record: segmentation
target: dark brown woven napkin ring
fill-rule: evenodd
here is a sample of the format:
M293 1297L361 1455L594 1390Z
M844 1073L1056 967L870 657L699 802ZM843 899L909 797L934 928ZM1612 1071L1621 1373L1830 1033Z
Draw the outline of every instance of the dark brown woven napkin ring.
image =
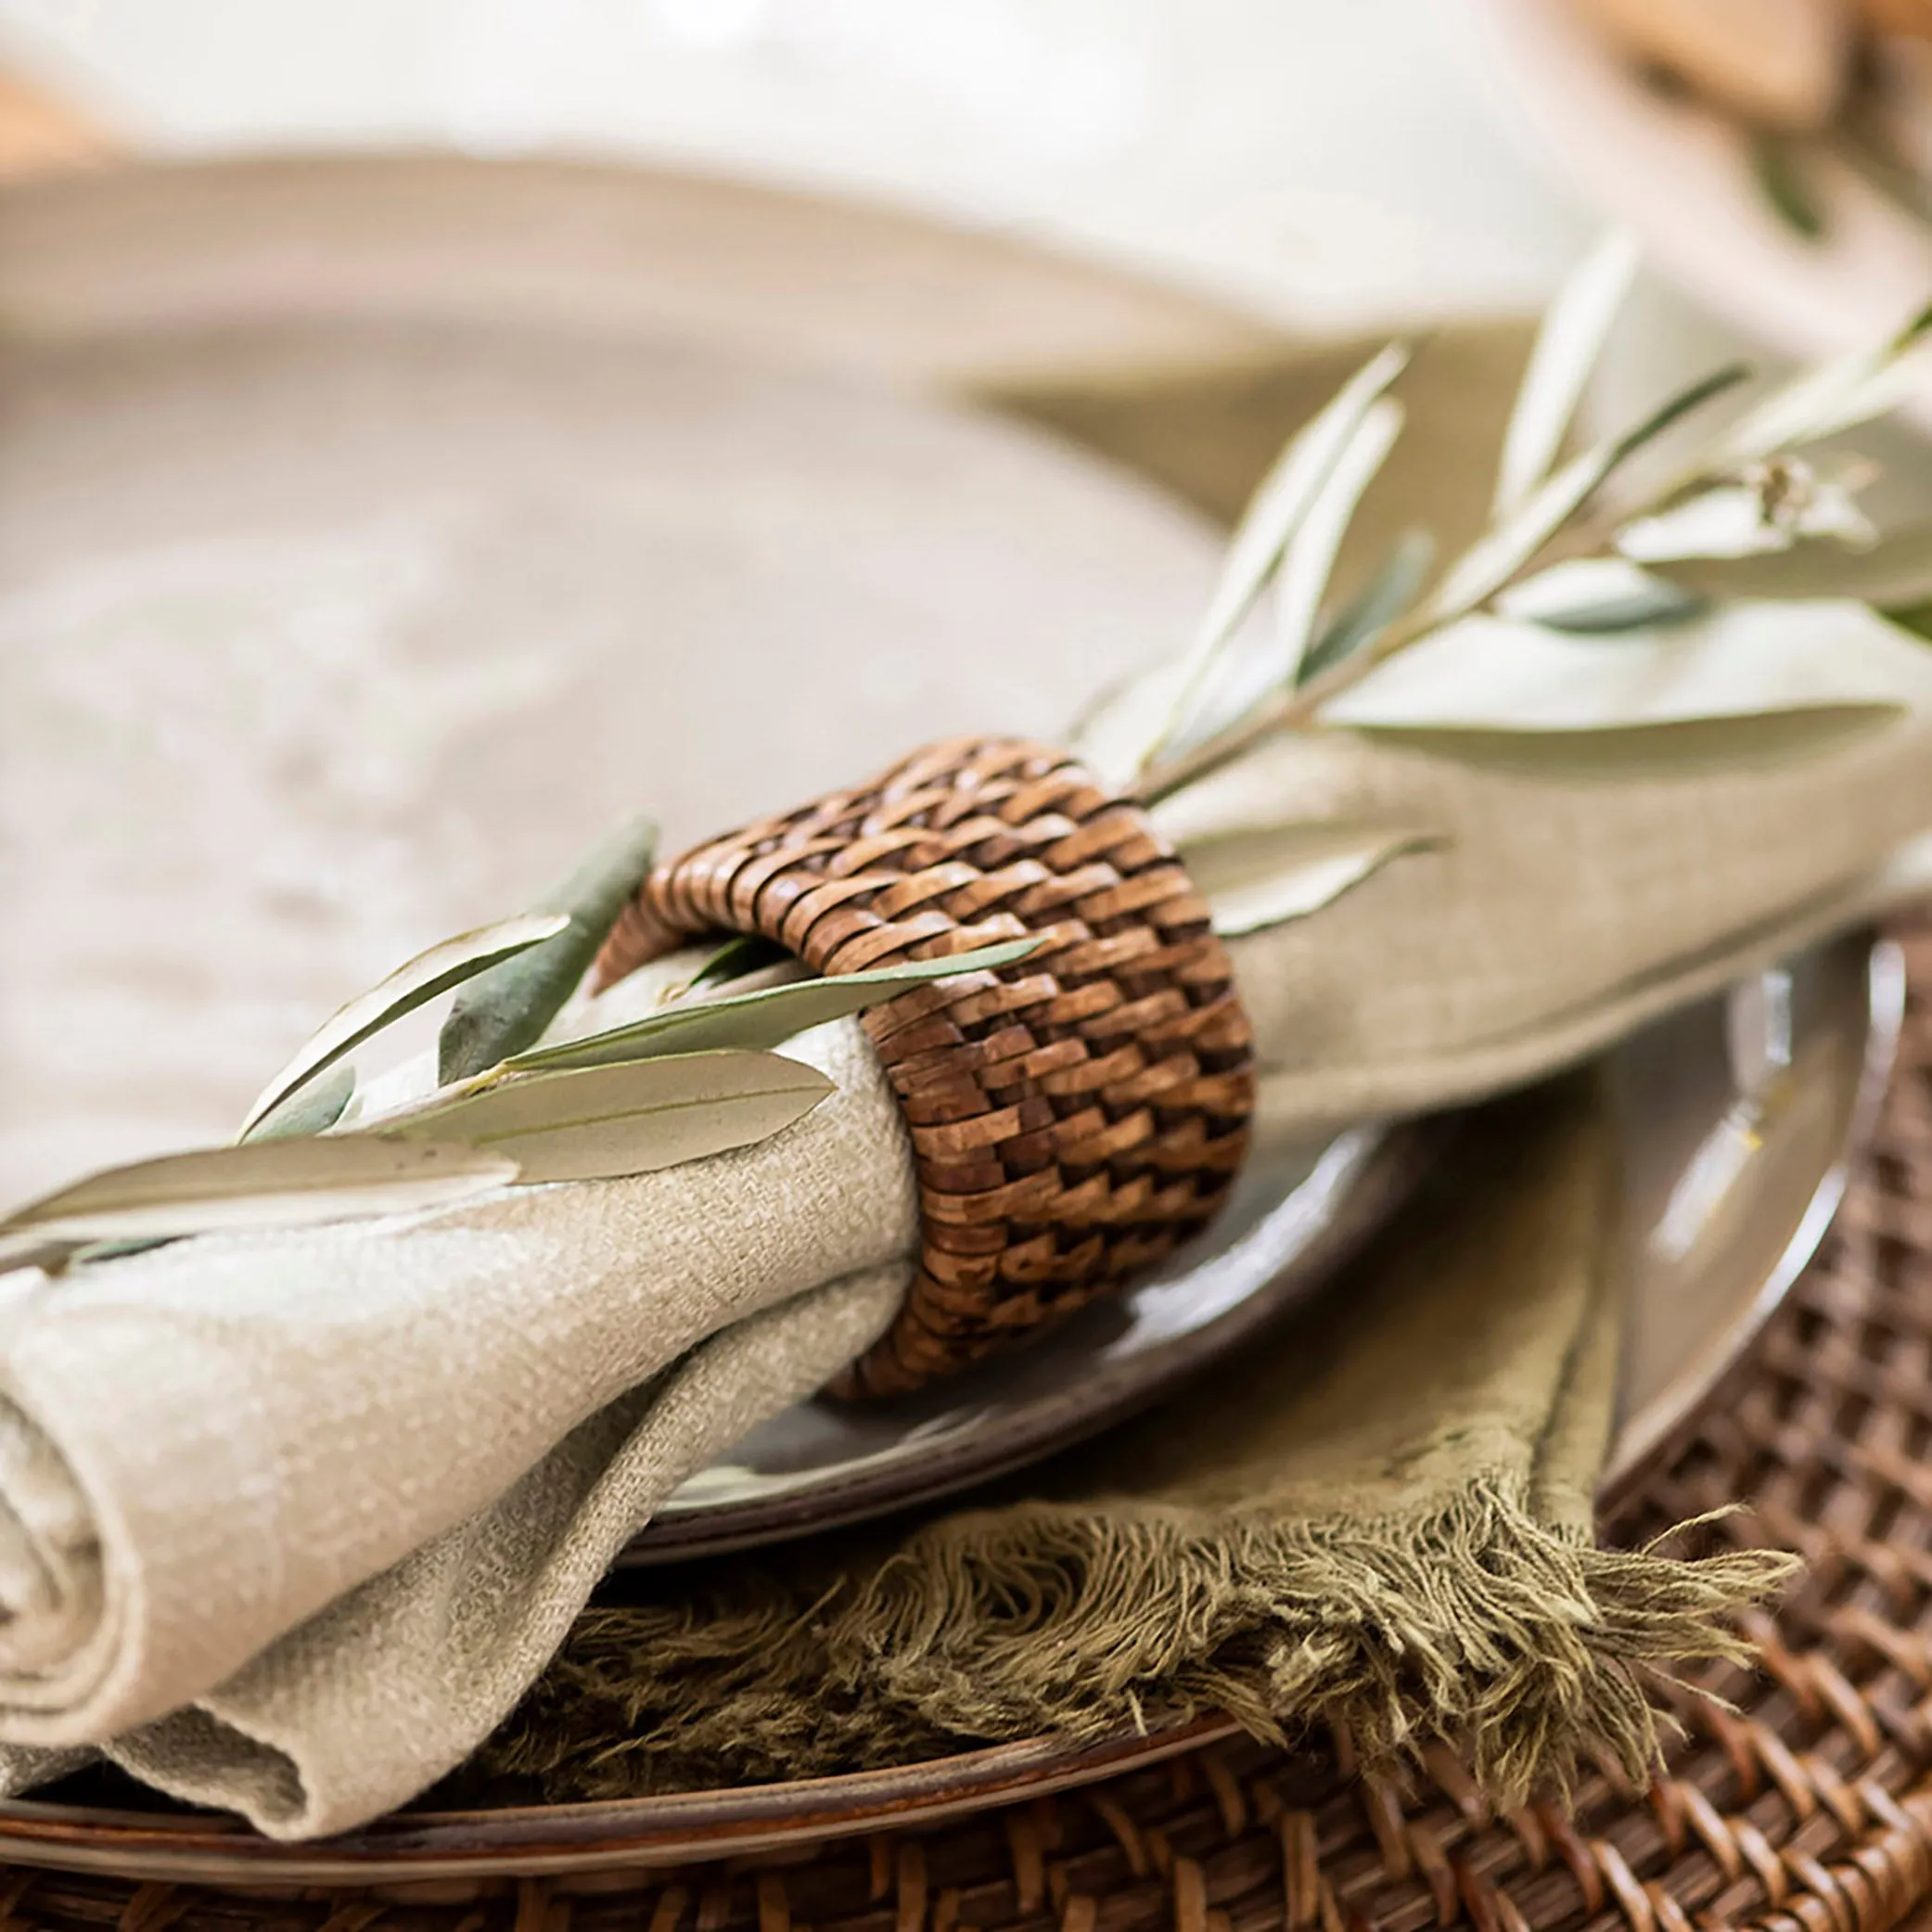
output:
M597 968L600 985L701 934L761 933L827 976L956 953L1033 933L1045 942L1015 966L917 987L868 1012L865 1022L899 1095L915 1152L924 1224L919 1271L894 1326L834 1385L841 1395L891 1395L953 1371L1113 1290L1202 1227L1222 1203L1245 1152L1254 1095L1250 1030L1205 902L1141 807L1114 794L1064 752L1025 741L963 737L917 751L873 783L709 842L654 873L605 945Z

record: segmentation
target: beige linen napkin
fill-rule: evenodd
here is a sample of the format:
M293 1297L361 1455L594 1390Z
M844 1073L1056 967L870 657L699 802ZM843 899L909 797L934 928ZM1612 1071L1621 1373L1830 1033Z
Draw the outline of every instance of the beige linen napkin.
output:
M1413 833L1430 839L1317 914L1237 940L1233 949L1270 1109L1311 1127L1416 1112L1529 1081L1776 955L1919 889L1926 853L1902 848L1932 826L1932 778L1923 761L1932 725L1932 649L1856 605L1740 608L1711 622L1640 640L1582 640L1479 618L1453 628L1385 667L1325 714L1371 730L1277 738L1159 808L1161 827L1183 843L1231 828L1277 823ZM1758 707L1792 707L1893 701L1904 714L1807 749L1722 737ZM1599 733L1589 727L1611 716L1645 729Z
M166 1789L242 1810L263 1828L299 1836L336 1828L401 1802L463 1755L521 1693L617 1549L668 1491L776 1407L811 1391L881 1329L903 1288L916 1226L913 1185L892 1099L857 1023L844 1023L794 1044L839 1084L815 1113L770 1142L687 1169L596 1186L510 1191L451 1214L180 1245L57 1281L15 1276L0 1321L6 1402L0 1491L0 1678L6 1702L0 1779L24 1785L54 1761L7 1748L98 1743Z
M45 1770L42 1750L96 1745L167 1790L240 1810L266 1831L298 1836L350 1826L433 1782L475 1746L535 1676L608 1555L679 1477L871 1338L916 1240L909 1163L898 1119L861 1030L851 1021L797 1043L840 1088L819 1112L761 1146L635 1180L523 1191L408 1222L184 1244L54 1282L14 1283L0 1309L0 1746L30 1747L4 1771L18 1785ZM1904 713L1821 743L1713 752L1699 731L1616 740L1524 770L1521 744L1440 746L1350 735L1272 744L1163 812L1181 833L1291 820L1414 830L1436 839L1310 916L1235 941L1236 977L1258 1030L1266 1113L1277 1126L1312 1126L1466 1099L1576 1059L1650 1015L1854 918L1900 890L1899 849L1932 824L1932 660L1901 635L1849 607L1752 659L1738 636L1600 646L1626 711L1662 721L1760 698L1893 697ZM1454 695L1494 655L1478 630L1422 665ZM1551 722L1542 658L1496 686L1529 722ZM1418 694L1392 678L1380 697L1393 718Z

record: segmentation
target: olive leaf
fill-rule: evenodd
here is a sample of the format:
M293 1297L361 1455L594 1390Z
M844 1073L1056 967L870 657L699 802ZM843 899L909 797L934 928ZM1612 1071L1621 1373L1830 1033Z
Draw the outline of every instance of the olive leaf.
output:
M1707 597L1786 600L1850 598L1884 608L1911 606L1932 599L1932 523L1887 533L1867 547L1853 547L1828 538L1799 540L1780 550L1727 557L1684 557L1662 559L1647 567L1656 575Z
M1240 937L1311 914L1337 899L1398 856L1443 844L1440 837L1415 829L1294 824L1219 831L1182 841L1181 855L1196 888L1209 901L1214 930L1224 938Z
M1298 668L1296 685L1304 685L1342 661L1383 632L1411 607L1432 569L1437 546L1433 532L1418 526L1402 531L1362 589L1327 624L1306 653Z
M1587 501L1630 458L1684 416L1744 379L1746 370L1735 364L1686 387L1627 431L1602 441L1567 464L1532 493L1519 510L1471 547L1451 569L1424 609L1427 623L1439 626L1477 609L1503 588L1536 557Z
M1337 697L1322 713L1326 727L1417 730L1592 733L1648 724L1900 701L1921 668L1890 627L1862 605L1848 601L1716 603L1683 622L1634 632L1614 648L1510 615L1480 613L1427 638L1375 679Z
M671 1167L761 1141L801 1118L835 1090L833 1082L814 1068L765 1052L697 1052L489 1079L374 1120L353 1135L458 1142L510 1158L523 1183L610 1179Z
M1568 277L1545 313L1519 386L1505 433L1491 514L1500 519L1517 512L1556 465L1567 435L1612 326L1632 284L1641 252L1632 238L1619 232L1601 242Z
M1904 716L1907 708L1894 703L1850 701L1716 716L1658 720L1580 728L1469 726L1356 723L1348 727L1377 742L1456 761L1495 774L1548 780L1599 780L1676 778L1759 762L1796 760L1835 750Z
M1363 419L1401 375L1414 353L1410 345L1396 343L1380 350L1287 444L1258 487L1231 540L1220 577L1196 631L1179 661L1173 706L1139 762L1189 734L1200 700L1211 691L1221 655L1265 587L1320 488L1357 432Z
M1606 557L1571 559L1519 582L1497 599L1496 608L1502 617L1582 635L1621 634L1682 622L1703 612L1703 597L1625 560Z
M436 1137L403 1142L377 1136L342 1135L263 1141L173 1155L110 1169L44 1196L0 1220L0 1239L24 1235L75 1243L303 1225L448 1205L505 1185L519 1177L516 1160Z
M1181 741L1246 711L1261 695L1295 685L1339 549L1361 500L1398 439L1406 415L1399 402L1383 396L1363 414L1326 475L1318 483L1303 517L1286 547L1275 580L1273 623L1256 627L1229 641L1209 691L1204 692L1191 725L1180 735Z
M480 973L461 989L441 1029L439 1040L439 1079L444 1085L462 1081L534 1044L571 995L623 908L649 873L658 843L658 828L650 819L637 818L622 826L531 910L539 914L562 915L569 923L550 939Z
M339 1060L322 1073L309 1081L261 1118L239 1137L244 1143L321 1134L340 1119L355 1092L355 1071L347 1060Z
M1718 485L1676 501L1660 512L1634 518L1617 532L1616 546L1621 555L1646 565L1710 558L1740 558L1783 552L1802 542L1823 540L1852 550L1872 548L1880 536L1843 481L1819 478L1802 458L1779 458L1776 464L1787 498L1780 505L1765 486L1744 483Z
M1186 668L1178 659L1163 661L1101 692L1080 714L1066 734L1066 742L1081 761L1114 787L1124 788L1133 781L1178 708Z
M533 1049L505 1063L512 1071L608 1066L674 1055L730 1049L766 1050L809 1029L842 1017L889 998L909 986L970 972L993 970L1025 957L1044 941L1031 936L937 959L910 961L870 970L811 979L737 995L686 1001L608 1030Z
M1886 608L1879 613L1889 622L1921 639L1932 642L1932 600L1916 605Z
M1890 412L1923 385L1926 376L1908 359L1932 334L1932 303L1928 303L1876 347L1858 351L1802 373L1750 407L1723 433L1700 463L1707 474L1721 474L1806 443L1818 441Z
M1640 564L1660 563L1686 557L1740 557L1786 548L1792 538L1767 516L1761 493L1739 483L1709 488L1672 503L1658 512L1632 518L1616 532L1615 546L1619 555Z
M1363 497L1386 461L1402 429L1406 415L1399 402L1384 396L1367 411L1332 468L1285 552L1277 579L1275 621L1256 684L1259 688L1298 684L1320 610L1344 538Z
M339 1008L272 1080L251 1106L243 1123L243 1136L291 1094L379 1030L493 964L553 937L569 923L562 915L527 915L448 939L408 960L376 987Z
M1768 206L1788 230L1808 242L1817 241L1825 234L1826 219L1805 153L1787 135L1764 130L1752 137L1749 155L1752 175Z
M783 963L791 956L786 948L760 934L734 935L707 960L683 990L685 997L709 986L729 982Z

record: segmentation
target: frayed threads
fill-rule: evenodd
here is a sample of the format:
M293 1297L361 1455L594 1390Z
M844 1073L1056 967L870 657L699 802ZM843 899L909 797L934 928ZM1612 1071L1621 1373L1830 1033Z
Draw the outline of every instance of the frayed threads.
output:
M1369 1765L1415 1759L1431 1744L1450 1745L1498 1803L1567 1785L1584 1758L1606 1750L1640 1780L1657 1761L1657 1722L1643 1673L1749 1654L1731 1619L1781 1587L1796 1561L1774 1552L1737 1549L1694 1560L1595 1547L1586 1536L1539 1522L1516 1481L1478 1478L1439 1506L1401 1517L1311 1519L1120 1500L1103 1505L1032 1504L936 1521L868 1572L838 1581L816 1597L744 1584L700 1603L591 1611L526 1705L483 1750L481 1775L529 1781L557 1800L823 1774L1043 1734L1077 1741L1221 1709L1272 1742L1334 1725Z

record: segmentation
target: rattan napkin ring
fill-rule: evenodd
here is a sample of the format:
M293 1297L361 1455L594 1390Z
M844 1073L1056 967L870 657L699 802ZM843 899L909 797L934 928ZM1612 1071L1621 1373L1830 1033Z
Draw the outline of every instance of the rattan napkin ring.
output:
M762 934L827 977L1037 934L1044 943L1018 963L915 988L869 1011L864 1021L899 1096L915 1151L924 1226L917 1274L894 1325L835 1386L842 1395L892 1395L959 1368L1118 1288L1201 1228L1222 1204L1246 1150L1254 1097L1251 1032L1205 902L1141 806L1114 793L1064 751L1027 741L970 736L940 743L902 760L876 780L706 843L654 873L612 932L596 966L601 985L707 933Z

